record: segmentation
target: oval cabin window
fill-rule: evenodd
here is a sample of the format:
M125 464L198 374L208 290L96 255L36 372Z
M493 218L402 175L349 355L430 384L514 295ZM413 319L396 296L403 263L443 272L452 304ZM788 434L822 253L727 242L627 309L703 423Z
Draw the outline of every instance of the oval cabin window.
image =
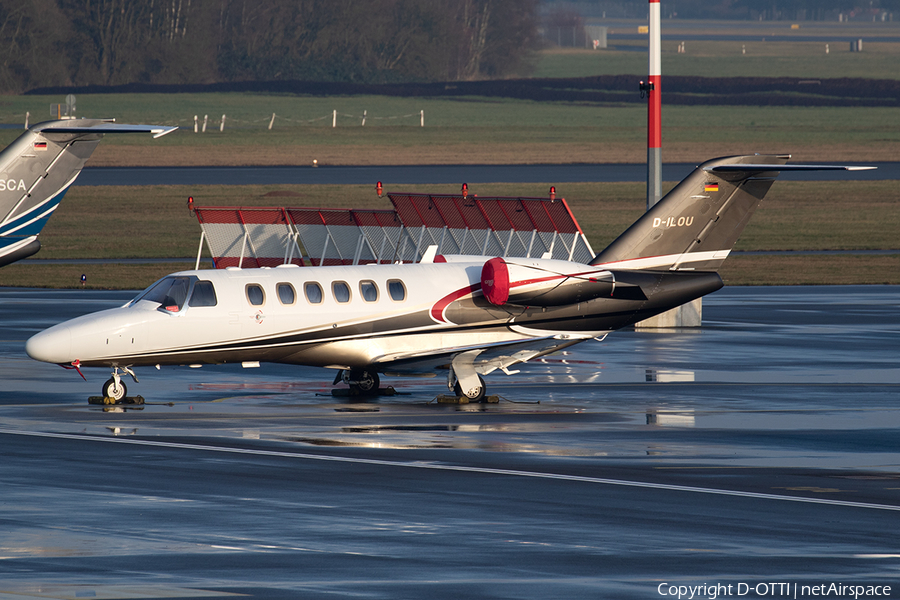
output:
M350 301L351 297L350 289L347 283L343 282L336 282L332 284L333 296L338 303L347 303Z
M376 285L373 281L362 281L360 284L360 292L362 297L365 302L376 302L378 299L378 289Z
M279 283L277 286L277 290L279 299L282 304L289 305L294 304L295 300L295 292L293 286L287 283Z
M404 283L399 280L391 280L387 282L389 294L392 300L397 301L404 301L406 297L406 291Z
M246 292L247 298L251 305L256 306L264 305L265 297L262 287L256 284L249 284L246 288Z
M311 304L317 304L322 303L323 297L323 291L320 285L314 282L308 282L304 284L304 292L308 302Z

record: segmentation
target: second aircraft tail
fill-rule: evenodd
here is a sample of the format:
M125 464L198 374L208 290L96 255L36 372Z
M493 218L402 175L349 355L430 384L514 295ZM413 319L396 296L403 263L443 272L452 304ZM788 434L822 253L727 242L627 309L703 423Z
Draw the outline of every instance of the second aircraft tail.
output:
M40 249L38 235L70 186L74 181L104 134L111 133L152 133L156 138L177 128L164 126L118 124L108 120L84 119L72 119L40 123L31 127L0 153L0 267L35 253Z

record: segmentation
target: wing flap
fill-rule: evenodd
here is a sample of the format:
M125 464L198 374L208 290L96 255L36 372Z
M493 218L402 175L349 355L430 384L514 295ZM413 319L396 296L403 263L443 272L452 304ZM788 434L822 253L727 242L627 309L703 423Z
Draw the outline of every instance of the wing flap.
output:
M431 372L437 369L448 369L454 357L465 352L479 351L471 363L479 374L485 375L499 369L503 370L512 365L524 362L599 336L605 337L606 331L589 334L575 335L568 334L548 336L519 341L501 342L479 348L463 347L426 354L403 356L396 356L374 363L380 372L402 376Z

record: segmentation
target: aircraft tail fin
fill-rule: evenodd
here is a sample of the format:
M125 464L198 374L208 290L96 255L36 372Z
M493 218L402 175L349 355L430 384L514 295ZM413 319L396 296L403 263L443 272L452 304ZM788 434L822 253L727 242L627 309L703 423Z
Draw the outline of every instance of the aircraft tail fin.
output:
M786 165L791 155L762 155L758 154L713 159L700 165L604 250L593 259L590 264L629 270L679 270L716 271L727 257L747 223L781 171L838 170L861 170L875 167L851 167L832 165Z
M118 124L108 120L84 119L70 119L40 123L31 127L0 153L0 267L35 253L40 249L38 235L70 186L105 133L150 133L157 138L177 128L164 126Z

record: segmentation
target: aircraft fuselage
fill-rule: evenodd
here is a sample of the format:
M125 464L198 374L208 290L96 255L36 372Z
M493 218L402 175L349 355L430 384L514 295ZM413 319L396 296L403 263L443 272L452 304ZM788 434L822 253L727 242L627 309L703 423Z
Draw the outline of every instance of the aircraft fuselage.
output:
M511 270L507 302L496 306L484 295L484 258L469 257L470 261L423 264L344 266L307 268L288 266L272 268L183 271L162 279L125 306L86 315L58 325L32 337L25 346L29 355L41 361L86 366L128 366L246 362L273 362L348 369L361 367L403 371L404 362L414 363L417 357L544 337L588 339L631 324L715 290L723 284L716 273L612 271L603 267L546 259L507 259Z

